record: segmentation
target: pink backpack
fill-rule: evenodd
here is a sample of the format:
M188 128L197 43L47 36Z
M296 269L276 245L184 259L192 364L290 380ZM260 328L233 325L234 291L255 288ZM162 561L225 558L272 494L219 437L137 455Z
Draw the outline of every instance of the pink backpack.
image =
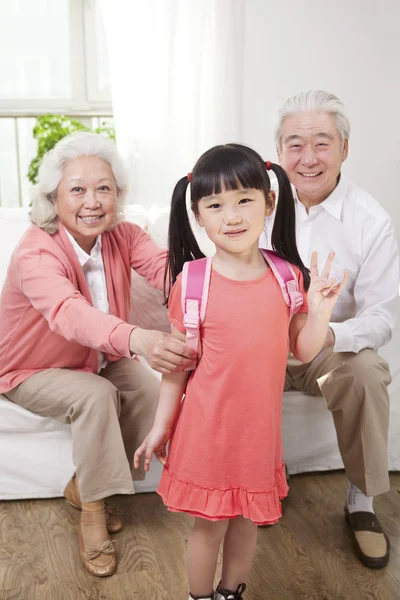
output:
M200 333L200 327L205 318L208 296L212 259L208 258L185 262L182 273L182 307L184 318L184 325L186 329L186 344L201 356ZM299 310L303 303L303 297L298 288L298 280L291 264L281 258L273 251L261 249L263 255L280 285L283 297L290 310L290 319Z

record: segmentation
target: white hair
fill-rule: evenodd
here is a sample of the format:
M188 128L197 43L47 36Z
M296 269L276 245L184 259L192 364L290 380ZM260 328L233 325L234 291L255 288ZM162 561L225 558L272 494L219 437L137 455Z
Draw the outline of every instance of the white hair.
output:
M297 113L308 112L320 112L333 114L335 118L337 127L341 137L342 143L349 139L350 133L350 123L348 115L343 103L335 95L322 90L316 89L293 96L286 101L278 112L278 121L275 130L275 143L277 148L281 149L282 127L283 121L289 116Z
M113 173L117 189L117 196L116 219L111 228L124 219L124 204L127 191L127 177L123 163L113 142L100 134L82 131L78 131L62 138L43 158L38 174L38 182L33 189L30 218L33 223L48 233L53 235L57 230L57 216L55 208L55 201L57 197L57 189L62 177L63 168L69 160L82 156L97 157L108 163Z

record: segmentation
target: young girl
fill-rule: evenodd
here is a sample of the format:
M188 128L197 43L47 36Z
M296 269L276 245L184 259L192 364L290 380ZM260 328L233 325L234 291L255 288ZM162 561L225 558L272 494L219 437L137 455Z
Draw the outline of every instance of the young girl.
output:
M195 517L194 527L188 543L187 560L191 599L241 600L256 546L257 525L274 524L281 518L281 501L288 491L282 459L281 409L289 340L291 353L304 362L311 361L322 348L327 334L330 315L345 280L339 284L328 278L333 255L329 256L321 276L318 275L317 256L313 255L310 280L309 273L302 263L296 247L294 201L287 176L277 164L264 163L256 152L242 145L231 144L212 148L199 159L192 173L178 181L172 197L169 236L169 273L173 286L169 299L169 316L175 337L185 340L181 299L181 273L184 262L203 257L190 226L185 201L186 190L190 181L191 207L196 218L217 248L213 258L206 317L201 329L202 354L196 370L163 374L159 403L152 430L135 453L135 467L144 453L147 471L153 452L165 466L158 491L169 510L187 512ZM270 190L269 167L275 172L279 185L279 198L272 237L272 244L276 252L294 266L301 293L309 286L308 296L299 312L291 319L278 282L259 250L258 241L264 227L264 220L274 209L275 193ZM213 585L219 548L223 539L222 579L214 596Z

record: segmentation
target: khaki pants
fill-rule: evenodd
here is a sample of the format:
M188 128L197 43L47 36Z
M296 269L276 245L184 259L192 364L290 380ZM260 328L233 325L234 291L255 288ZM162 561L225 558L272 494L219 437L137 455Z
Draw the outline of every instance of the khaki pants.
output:
M133 454L152 426L159 393L159 381L150 370L135 360L121 358L116 363L111 363L97 375L92 373L63 369L50 369L36 373L14 389L5 394L9 400L39 415L53 418L61 422L71 424L73 457L82 501L89 502L115 494L134 494L132 479ZM144 479L144 470L134 470L134 479Z
M388 441L389 411L389 398L387 388L391 380L388 364L370 348L357 353L336 353L329 349L325 349L310 363L304 365L291 356L288 361L285 385L285 390L294 389L313 395L322 395L333 417L340 451L348 479L368 496L372 496L386 492L389 488L387 445Z

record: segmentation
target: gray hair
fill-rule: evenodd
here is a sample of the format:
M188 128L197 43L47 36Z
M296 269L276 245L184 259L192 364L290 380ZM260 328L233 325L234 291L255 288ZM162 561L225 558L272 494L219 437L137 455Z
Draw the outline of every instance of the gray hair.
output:
M343 103L335 95L322 90L316 89L293 96L286 101L278 112L278 121L275 130L275 143L277 148L281 149L282 127L283 121L289 116L297 113L306 112L320 112L333 114L335 118L337 127L343 143L350 138L350 123L348 115Z
M58 226L57 222L58 218L55 209L55 201L57 197L57 189L62 177L63 168L69 160L82 156L98 157L108 163L112 170L117 188L117 198L116 219L111 228L124 219L124 204L127 191L127 177L123 163L118 153L114 142L99 134L83 131L79 131L64 137L44 157L38 172L38 182L33 188L30 218L33 223L48 233L53 235L57 230Z

